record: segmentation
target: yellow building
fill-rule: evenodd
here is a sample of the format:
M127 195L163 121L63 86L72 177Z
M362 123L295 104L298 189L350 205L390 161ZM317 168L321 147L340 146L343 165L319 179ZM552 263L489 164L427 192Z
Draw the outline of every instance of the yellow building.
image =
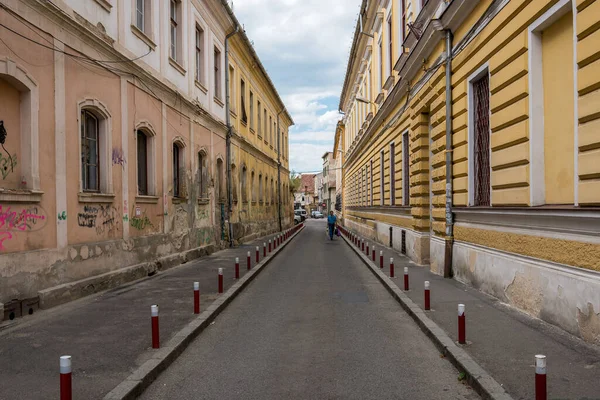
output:
M383 0L362 2L339 108L344 112L344 221L346 226L400 250L417 263L447 277L454 277L591 342L600 341L600 28L600 0L510 0L454 1Z
M228 189L231 214L231 236L236 241L247 241L289 226L293 223L293 211L289 186L289 149L288 142L289 128L293 125L293 121L245 33L240 29L233 31L229 45L227 80L227 90L231 144L231 169L229 173L231 185Z

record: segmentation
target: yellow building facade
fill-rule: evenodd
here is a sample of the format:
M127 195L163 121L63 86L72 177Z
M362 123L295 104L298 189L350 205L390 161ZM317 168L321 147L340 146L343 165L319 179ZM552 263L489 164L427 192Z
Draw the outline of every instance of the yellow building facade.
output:
M436 273L466 282L536 317L541 318L591 342L600 342L600 69L600 1L542 0L538 1L516 0L452 1L386 0L363 1L339 107L344 113L344 223L352 229L404 252L408 257Z

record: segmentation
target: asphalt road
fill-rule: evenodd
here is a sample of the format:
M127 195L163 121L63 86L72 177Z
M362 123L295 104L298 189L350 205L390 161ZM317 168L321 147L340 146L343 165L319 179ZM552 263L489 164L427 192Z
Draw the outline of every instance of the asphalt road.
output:
M458 380L458 371L441 354L340 238L331 242L326 236L324 220L308 220L305 229L220 316L145 392L141 399L412 399L479 399L476 393Z

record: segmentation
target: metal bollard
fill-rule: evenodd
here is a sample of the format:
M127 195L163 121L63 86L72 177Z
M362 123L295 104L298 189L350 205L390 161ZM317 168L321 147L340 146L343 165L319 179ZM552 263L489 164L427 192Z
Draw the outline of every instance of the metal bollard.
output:
M219 268L218 271L218 292L219 294L223 293L223 268Z
M156 349L160 348L159 327L159 310L158 305L151 305L151 317L152 339L152 349Z
M199 286L199 282L194 282L193 286L194 290L194 314L199 314L200 312L200 297Z
M239 271L239 259L240 258L236 257L235 262L235 279L239 279L240 272Z
M267 253L267 250L266 243L263 243L263 257L266 257Z
M425 281L424 284L424 304L425 310L430 310L430 283L429 281Z
M250 270L251 268L251 253L249 252L247 252L247 270Z
M272 251L272 244L270 239L268 242L268 250L270 254Z
M380 251L380 269L383 269L384 268L383 257L383 251Z
M390 277L394 278L394 259L392 258L390 258Z
M259 263L259 257L260 259L259 250L259 246L256 246L256 263Z
M407 291L409 290L409 280L408 267L405 267L404 270L404 290Z
M465 305L463 304L459 304L458 307L458 341L461 345L466 343L466 331L465 310Z
M72 365L71 356L66 355L60 357L60 400L72 400Z
M367 259L370 255L370 250L368 242L366 244L366 251Z
M547 360L545 355L536 355L535 358L536 363L535 386L535 400L547 400L547 385L546 364Z
M376 251L375 250L375 246L373 246L372 249L372 261L375 262L375 255Z

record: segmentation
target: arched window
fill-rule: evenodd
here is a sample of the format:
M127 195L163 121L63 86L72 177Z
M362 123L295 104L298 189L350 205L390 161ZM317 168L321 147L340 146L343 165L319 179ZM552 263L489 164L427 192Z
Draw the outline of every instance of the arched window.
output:
M259 176L258 183L259 181L259 201L261 204L264 200L264 191L263 193L264 188L263 183L263 178L261 173Z
M247 169L245 165L242 167L241 176L241 184L242 198L242 202L248 202L248 198L247 177Z
M177 141L173 143L172 152L172 159L173 165L172 169L173 175L173 196L177 198L182 198L186 196L183 192L183 183L182 179L184 176L184 157L183 144Z
M136 130L137 181L138 195L145 196L156 196L155 161L155 135L152 126L147 122L142 122L137 125ZM125 170L125 157L120 149L113 148L112 155L112 160L113 164L120 164Z
M231 186L233 200L234 202L238 202L238 187L237 174L237 170L235 164L231 164L231 175L232 179Z
M219 202L223 202L225 199L225 194L226 192L224 187L225 183L223 161L220 157L218 160L217 158L217 181L216 186L218 190L218 194L217 192Z
M80 134L79 138L80 148L80 191L90 193L112 194L112 169L113 163L111 159L112 135L111 116L106 107L100 102L94 99L90 99L79 103L79 120ZM120 161L124 164L124 158L121 151Z
M205 151L203 150L198 153L198 181L199 199L208 200L208 183L209 179L208 166L208 157Z
M254 204L257 200L257 195L255 177L255 173L253 170L251 173L251 189L250 187L251 193L251 200Z

